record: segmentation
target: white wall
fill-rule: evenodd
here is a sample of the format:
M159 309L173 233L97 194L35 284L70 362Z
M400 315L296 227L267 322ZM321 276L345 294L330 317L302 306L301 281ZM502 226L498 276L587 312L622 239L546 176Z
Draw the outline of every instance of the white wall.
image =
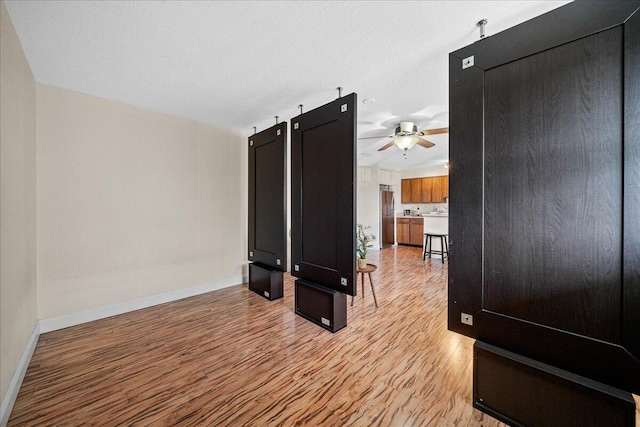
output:
M194 286L233 279L241 283L246 261L246 136L199 123L45 85L39 84L37 89L38 279L38 314L40 318L64 316Z
M394 193L396 211L400 207L401 175L400 171L392 171L378 168L377 166L364 166L358 167L357 174L357 223L371 226L370 233L377 237L372 249L379 249L381 236L380 231L380 184L389 185Z
M20 359L27 346L37 321L36 276L36 84L4 4L0 1L0 399L3 403L0 420L4 422L7 416L3 411L13 404L11 396L6 399L9 386L18 369Z
M371 249L379 249L380 235L380 230L379 226L380 218L380 206L379 201L380 193L378 181L378 168L374 166L357 167L357 222L366 226L371 226L369 232L375 236L376 238Z

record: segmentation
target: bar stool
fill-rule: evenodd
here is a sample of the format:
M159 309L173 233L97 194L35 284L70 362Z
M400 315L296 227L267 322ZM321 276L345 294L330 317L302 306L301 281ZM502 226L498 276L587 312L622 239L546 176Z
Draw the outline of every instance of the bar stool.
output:
M430 259L432 254L440 254L442 259L442 263L444 263L445 258L448 258L448 246L447 242L448 234L424 233L425 239L424 238L423 257L423 261L426 259L427 253ZM439 251L432 249L432 242L433 238L440 238L441 250Z

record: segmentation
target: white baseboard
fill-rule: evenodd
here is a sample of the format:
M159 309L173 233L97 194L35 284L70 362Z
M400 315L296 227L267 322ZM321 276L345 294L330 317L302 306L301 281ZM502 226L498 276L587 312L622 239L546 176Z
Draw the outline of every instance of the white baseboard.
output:
M23 352L0 407L0 427L6 427L13 407L17 398L21 386L28 367L37 344L40 333L39 332L39 325L37 322Z
M39 320L36 325L22 355L0 408L0 427L6 427L12 409L17 397L32 356L37 344L40 334L112 316L194 296L247 282L247 278L243 276L238 276L232 278L173 291L96 309L74 314Z
M113 316L189 297L240 284L245 283L244 276L238 276L232 278L182 289L129 301L78 313L62 316L39 320L39 329L40 333L45 333Z

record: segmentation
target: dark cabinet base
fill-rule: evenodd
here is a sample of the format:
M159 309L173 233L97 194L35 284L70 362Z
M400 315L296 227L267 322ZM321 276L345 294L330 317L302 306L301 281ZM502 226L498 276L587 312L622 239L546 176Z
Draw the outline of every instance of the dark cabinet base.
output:
M278 299L283 297L283 271L276 270L254 263L249 263L249 289L270 300Z
M513 426L587 426L631 427L635 426L635 403L631 394L618 389L476 340L474 347L473 392L473 406L500 420Z
M295 312L306 319L332 332L336 332L347 325L347 312L346 295L337 291L303 280L295 280Z

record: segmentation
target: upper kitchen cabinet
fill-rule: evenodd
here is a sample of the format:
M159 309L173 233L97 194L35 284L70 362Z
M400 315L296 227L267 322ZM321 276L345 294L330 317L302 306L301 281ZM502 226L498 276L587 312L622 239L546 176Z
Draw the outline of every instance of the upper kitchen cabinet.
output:
M401 202L404 203L411 203L412 198L411 195L411 180L407 179L402 179L401 184Z
M411 196L412 200L421 200L422 194L422 181L419 179L415 179L411 180Z
M433 179L427 177L424 178L416 179L421 181L421 192L420 203L431 203L432 201Z
M438 176L432 178L432 182L431 203L444 203L446 198L449 196L449 181L448 176Z
M402 181L402 203L444 203L447 196L448 198L449 178L446 176L427 177L404 179Z

